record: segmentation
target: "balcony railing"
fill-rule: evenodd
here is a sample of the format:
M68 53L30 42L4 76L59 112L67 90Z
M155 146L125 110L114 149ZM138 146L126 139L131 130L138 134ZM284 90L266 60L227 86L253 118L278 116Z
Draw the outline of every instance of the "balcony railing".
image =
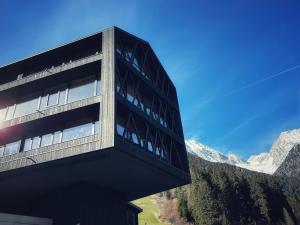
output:
M102 54L100 53L95 53L95 54L76 60L67 62L63 62L62 64L58 66L54 66L50 68L47 68L41 71L23 76L23 78L16 80L0 85L0 91L3 91L24 84L40 79L59 73L65 71L79 67L83 65L98 61L102 59Z

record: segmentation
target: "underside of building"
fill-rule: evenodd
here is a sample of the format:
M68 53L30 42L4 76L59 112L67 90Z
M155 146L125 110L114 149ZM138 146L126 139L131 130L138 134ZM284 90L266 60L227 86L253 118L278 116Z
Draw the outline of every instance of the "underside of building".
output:
M98 224L113 225L137 224L136 215L142 210L128 203L132 200L190 183L189 170L177 97L176 89L172 82L148 43L118 28L114 27L64 45L4 66L0 70L0 212L35 217L49 218L56 225Z

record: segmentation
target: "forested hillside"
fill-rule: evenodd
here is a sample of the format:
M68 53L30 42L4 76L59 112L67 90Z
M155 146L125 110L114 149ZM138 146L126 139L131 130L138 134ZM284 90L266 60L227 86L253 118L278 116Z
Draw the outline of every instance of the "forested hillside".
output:
M199 225L238 224L300 224L300 181L296 178L278 177L250 171L225 164L207 162L203 159L190 156L190 168L192 179L192 184L179 188L174 191L174 195L177 200L178 213L187 220Z

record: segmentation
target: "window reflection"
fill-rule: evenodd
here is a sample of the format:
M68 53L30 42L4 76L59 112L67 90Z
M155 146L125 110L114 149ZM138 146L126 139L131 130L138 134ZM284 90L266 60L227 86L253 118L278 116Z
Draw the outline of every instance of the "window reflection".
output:
M40 147L40 143L41 139L38 135L37 137L34 137L32 143L32 149L35 149Z
M34 112L37 110L38 102L39 99L36 95L35 97L31 97L25 100L21 103L18 103L16 106L15 112L14 115L15 119L17 117L23 116Z
M62 89L59 93L59 103L58 101L59 105L61 105L66 103L66 95L67 89L66 88Z
M47 106L51 106L56 105L58 104L59 92L57 91L50 93L48 97L48 99Z
M41 139L41 147L47 146L52 144L53 138L52 140L53 136L52 134L45 134L47 135L43 135Z
M100 130L100 125L99 121L96 121L94 125L94 134L99 134Z
M88 136L93 134L93 124L91 123L87 123L89 124L85 124L77 126L76 126L66 129L63 130L63 134L62 141L67 141L80 138L83 137Z
M3 108L1 109L0 110L0 121L5 120L7 108Z
M76 80L71 83L69 89L67 84L61 85L58 87L47 90L41 95L37 94L31 97L22 100L18 103L9 106L4 108L0 108L0 121L8 120L30 114L35 112L38 110L43 110L49 107L69 103L91 97L100 94L101 90L101 80L97 80L97 76L91 76L83 80Z
M60 143L61 141L62 136L62 132L60 131L58 131L54 133L53 140L53 144Z
M0 146L0 156L3 156L4 148L4 146Z
M32 146L32 139L26 139L24 143L24 145L23 150L26 151L30 150Z
M84 80L86 81L79 82L75 82L72 84L71 85L69 92L68 99L68 103L80 100L85 98L92 97L94 94L94 80Z
M77 125L72 126L62 130L53 132L54 133L49 133L41 136L37 136L30 138L28 138L24 140L23 151L27 151L32 149L36 149L42 147L48 146L50 145L72 140L96 134L99 134L100 129L100 125L98 120L93 122L81 123Z
M9 106L8 109L6 117L7 121L9 119L12 119L14 114L15 106L16 105L11 105L13 106Z
M17 141L17 142L10 143L5 145L4 151L3 155L6 156L18 153L19 152L20 142L21 141Z

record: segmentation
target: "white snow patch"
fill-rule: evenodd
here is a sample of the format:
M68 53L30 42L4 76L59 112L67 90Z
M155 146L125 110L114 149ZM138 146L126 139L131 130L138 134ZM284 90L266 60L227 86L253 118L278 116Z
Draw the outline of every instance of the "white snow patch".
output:
M287 156L289 152L295 144L300 143L300 129L296 129L290 131L282 132L279 136L277 140L275 140L270 151L271 152L264 152L257 155L250 156L248 160L244 160L238 156L234 154L224 154L217 150L209 147L205 145L194 139L185 140L187 151L208 161L214 162L225 163L233 165L255 171L269 174L273 174L281 164Z

